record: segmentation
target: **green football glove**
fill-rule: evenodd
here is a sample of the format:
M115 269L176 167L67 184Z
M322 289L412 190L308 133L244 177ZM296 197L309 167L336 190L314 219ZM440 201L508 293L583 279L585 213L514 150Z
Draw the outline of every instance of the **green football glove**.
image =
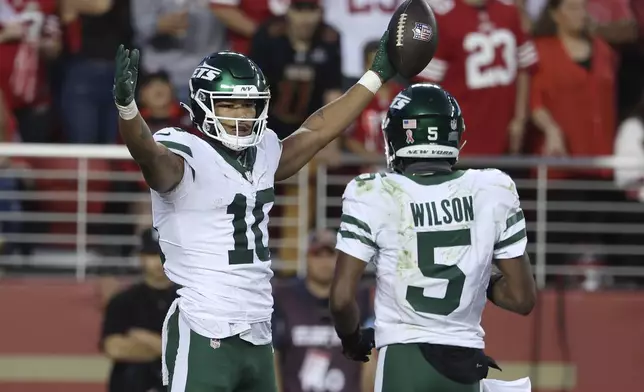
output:
M384 83L389 80L395 76L397 72L389 60L387 53L388 31L385 31L380 40L378 49L376 53L372 64L370 70L378 74L383 82Z
M122 106L127 106L135 99L135 91L138 77L139 57L139 50L135 49L131 52L125 49L124 45L120 45L117 51L116 60L116 66L113 90L114 99L116 104Z

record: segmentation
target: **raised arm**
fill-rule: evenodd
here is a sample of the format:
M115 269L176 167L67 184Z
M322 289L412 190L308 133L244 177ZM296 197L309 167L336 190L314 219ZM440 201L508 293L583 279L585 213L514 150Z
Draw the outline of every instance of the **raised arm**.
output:
M315 112L307 119L297 131L283 141L283 150L276 176L277 181L288 178L296 173L313 158L315 154L339 136L360 114L369 104L382 84L397 74L386 55L387 32L380 39L380 45L375 57L371 68L357 83L341 96Z
M157 192L162 193L170 191L181 182L184 170L184 159L173 153L153 139L151 131L139 113L134 97L138 74L139 52L136 48L131 53L121 45L118 49L116 59L116 67L114 89L114 98L119 114L119 131L130 153L139 166L148 185Z

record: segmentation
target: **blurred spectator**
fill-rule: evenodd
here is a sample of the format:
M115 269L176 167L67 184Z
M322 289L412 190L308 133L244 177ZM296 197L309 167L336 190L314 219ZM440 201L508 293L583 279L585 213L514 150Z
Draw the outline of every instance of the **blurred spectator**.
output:
M226 44L225 30L223 26L209 10L208 0L130 0L132 5L133 23L135 30L135 41L142 50L142 68L147 72L155 73L161 70L165 70L169 73L170 79L175 88L179 98L183 102L189 102L188 81L196 66L206 54L222 50Z
M143 276L142 282L134 285L112 298L106 309L101 336L101 346L106 355L114 362L109 381L109 392L160 392L165 390L161 378L161 330L168 309L176 297L177 287L166 278L163 268L157 230L151 228L143 232L140 251L140 257Z
M423 79L439 83L457 99L465 116L467 130L463 138L468 142L461 154L468 155L501 155L507 152L518 153L522 148L525 125L528 118L529 72L537 64L537 55L533 44L523 31L519 9L510 1L488 0L433 0L433 5L440 31L441 41L434 58L419 76Z
M618 128L614 153L616 157L644 160L644 94L642 94L640 101L636 107ZM644 203L644 166L627 168L619 168L615 170L615 184L624 191L627 201L634 203ZM614 214L618 223L630 223L637 226L644 220L641 205L627 209L621 214ZM623 233L618 240L612 243L618 245L629 246L642 244L642 231L636 231L631 234ZM622 255L619 259L627 265L636 266L641 266L641 255ZM626 277L616 277L617 281L630 281L642 284L642 278Z
M382 121L385 117L390 104L394 97L402 90L403 87L391 81L381 87L370 104L361 114L352 128L351 132L345 137L345 146L352 153L366 160L373 162L378 161L382 162L382 165L371 164L361 168L360 172L376 172L381 170L385 163L384 152L384 140L382 130ZM379 41L373 41L365 46L364 55L364 71L366 72L370 67L379 45Z
M592 23L588 27L606 42L610 44L621 44L630 42L634 42L638 35L636 21L632 12L630 4L632 0L587 0L587 10ZM549 0L526 0L526 10L533 19L537 20L547 6Z
M623 121L618 128L614 154L618 157L644 159L644 94L638 105L628 118ZM629 199L644 202L644 167L640 168L624 168L615 170L615 181L618 186L626 191Z
M141 81L139 91L139 98L138 102L141 114L153 133L160 129L167 127L186 127L191 125L190 119L180 105L174 94L169 75L164 71L160 71L152 74L149 74Z
M79 49L68 65L61 95L64 127L67 141L71 143L95 143L108 144L115 143L117 139L117 112L113 102L112 91L114 72L114 58L118 47L121 43L131 48L132 36L132 28L130 24L130 0L66 0L66 19L78 18L81 30Z
M397 7L403 0L370 1L358 0L323 0L324 12L324 19L338 30L342 38L342 72L345 79L343 85L345 90L352 86L364 73L362 56L368 43L379 40L383 30L388 24L390 19Z
M0 0L0 89L4 93L5 105L13 114L17 121L19 134L23 142L52 142L51 112L50 108L51 100L47 77L46 62L59 55L61 48L60 20L57 15L57 0Z
M9 171L12 165L11 158L0 156L0 192L10 192L18 190L18 181ZM15 122L4 103L2 91L0 91L0 142L4 142L11 141L11 135L15 126ZM0 220L0 254L7 254L12 252L12 246L3 238L3 234L17 234L21 223L9 219L4 220ZM21 211L21 202L17 199L11 199L4 197L0 197L0 214L15 212Z
M597 156L612 154L615 129L615 96L614 57L608 45L598 38L593 38L588 35L587 17L584 0L550 0L547 7L534 29L535 40L540 59L540 66L532 81L531 92L531 103L532 119L544 136L543 140L536 145L536 152L546 155ZM603 170L600 175L608 176L610 172ZM591 171L588 175L597 176L599 172Z
M214 14L228 29L228 37L232 51L244 54L249 54L251 39L258 29L260 25L272 17L284 15L291 0L210 0Z
M337 256L335 248L336 236L334 232L327 230L320 230L312 234L309 240L309 250L307 258L307 274L304 280L297 280L274 289L275 309L273 321L273 332L276 368L281 384L281 392L300 392L319 391L348 392L373 391L376 361L373 357L365 364L346 360L342 353L341 345L333 326L329 309L329 294ZM369 289L363 288L359 293L362 321L363 325L373 314Z
M534 27L535 41L540 59L539 69L532 80L531 93L531 107L532 119L540 132L533 148L534 153L550 156L594 157L612 154L615 134L615 59L609 46L599 38L589 36L585 0L550 0L540 19ZM603 184L596 181L610 178L611 170L603 169L567 170L549 169L548 174L551 179L581 180L584 187L562 186L557 182L551 184L548 199L554 202L574 202L583 208L566 210L551 210L547 218L555 227L559 224L582 224L604 223L615 219L615 213L602 210L584 211L583 206L590 202L615 202L624 197L617 192L604 190ZM616 244L619 239L619 233L599 233L581 229L577 232L548 232L548 243L566 244L568 256L552 254L551 259L557 262L577 261L585 264L589 259L598 264L603 261L596 258L597 247L603 244ZM571 254L578 251L579 255Z
M638 42L641 36L641 30L644 25L643 15L637 10L644 5L644 1L638 0L587 0L588 13L590 17L589 31L611 45L620 59L617 70L617 82L618 118L622 119L631 114L640 97L640 93L644 87L644 74L642 70L644 66L644 54L642 50L642 42ZM528 0L529 11L536 19L547 4L547 0Z
M263 71L271 87L271 100L269 126L282 139L297 130L304 120L317 109L341 95L341 80L340 37L334 29L322 21L322 11L317 0L293 0L286 16L274 18L262 26L254 36L249 55Z
M322 20L322 10L317 0L292 0L287 13L284 17L277 17L262 25L253 38L250 56L263 71L271 87L271 101L268 126L282 139L296 131L305 119L316 110L341 95L341 83L340 38L337 32ZM308 221L312 223L315 210L314 202L315 190L314 186L316 163L323 162L336 167L340 162L339 141L334 141L317 155L315 161L308 166L311 174L310 204ZM284 205L283 216L289 219L297 219L299 208L297 204ZM283 248L280 257L284 260L296 261L297 256L297 248ZM280 238L297 238L298 230L297 226L284 226ZM301 192L298 185L285 185L286 196L295 197Z

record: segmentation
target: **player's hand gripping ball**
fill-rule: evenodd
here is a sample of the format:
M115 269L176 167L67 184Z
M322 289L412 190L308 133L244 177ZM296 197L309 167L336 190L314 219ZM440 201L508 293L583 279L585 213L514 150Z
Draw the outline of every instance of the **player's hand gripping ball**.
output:
M388 28L388 57L392 64L399 74L406 78L412 78L419 74L429 63L437 50L438 42L438 26L433 12L426 0L405 0L397 9L390 21Z

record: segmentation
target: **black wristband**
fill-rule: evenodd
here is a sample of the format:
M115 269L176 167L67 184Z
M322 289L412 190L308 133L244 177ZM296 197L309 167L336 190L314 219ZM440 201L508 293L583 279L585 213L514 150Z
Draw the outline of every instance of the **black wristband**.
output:
M490 276L490 280L486 292L487 299L493 302L493 298L492 297L493 293L493 289L494 285L504 276L502 274L494 273Z

